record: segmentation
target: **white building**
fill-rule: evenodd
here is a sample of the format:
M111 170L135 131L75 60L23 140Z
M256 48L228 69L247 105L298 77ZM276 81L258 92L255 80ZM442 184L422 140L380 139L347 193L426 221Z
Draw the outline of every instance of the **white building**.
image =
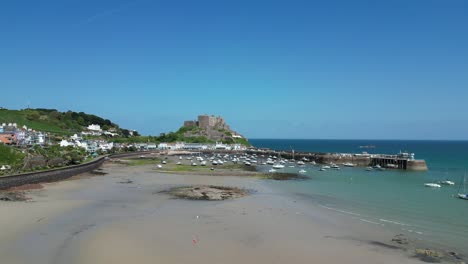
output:
M81 140L82 140L81 136L79 136L76 134L75 134L69 138L74 141Z
M113 147L113 142L107 143L108 142L103 143L105 142L101 142L99 145L99 149L103 150L104 151L108 151L112 149Z
M87 129L91 131L94 131L101 132L102 130L100 126L101 125L99 125L92 124L88 126Z
M75 144L71 142L66 141L68 140L63 139L59 144L61 148L62 147L74 146Z

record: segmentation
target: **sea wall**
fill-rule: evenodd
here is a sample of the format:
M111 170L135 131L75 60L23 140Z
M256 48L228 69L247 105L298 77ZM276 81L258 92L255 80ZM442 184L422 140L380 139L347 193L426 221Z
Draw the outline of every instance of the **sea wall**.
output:
M47 182L51 182L63 180L79 174L89 172L100 167L106 159L111 158L120 158L138 156L151 154L152 156L158 152L150 152L146 151L144 152L130 152L126 153L116 154L109 156L101 157L89 162L82 164L44 171L37 172L25 173L14 175L0 177L0 190L4 190L9 188L16 187L27 184L31 184Z
M107 157L100 157L90 162L82 164L56 169L38 172L26 173L8 176L0 177L0 190L2 190L27 184L30 184L46 182L52 182L66 179L78 174L91 171L101 166Z

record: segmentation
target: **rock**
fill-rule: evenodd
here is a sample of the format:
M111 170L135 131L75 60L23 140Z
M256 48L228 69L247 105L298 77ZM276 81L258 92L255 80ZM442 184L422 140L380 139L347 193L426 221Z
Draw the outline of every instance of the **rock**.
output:
M200 200L217 201L222 200L239 198L244 196L248 194L248 191L239 188L233 187L216 186L208 185L201 185L199 186L177 187L169 190L168 193L178 198L193 200Z
M128 179L127 180L121 181L118 183L125 184L129 184L133 183L133 181Z
M442 258L445 256L443 253L434 250L426 249L416 249L415 252L415 258L416 256L419 260L430 263L440 263Z
M24 194L23 192L10 192L6 193L0 193L0 201L12 201L10 202L19 201L27 201L28 199Z
M395 236L392 240L392 242L394 242L401 245L405 245L409 244L409 242L407 238L402 234L399 234Z

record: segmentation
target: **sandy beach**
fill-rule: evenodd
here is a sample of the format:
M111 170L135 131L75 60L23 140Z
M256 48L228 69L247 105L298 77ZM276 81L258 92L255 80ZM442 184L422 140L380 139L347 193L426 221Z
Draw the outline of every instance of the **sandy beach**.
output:
M107 163L102 168L103 175L82 175L67 181L43 184L44 188L31 190L25 193L32 200L25 202L0 202L0 255L3 263L15 264L32 263L38 264L65 263L242 263L422 263L411 252L390 241L395 235L304 202L304 198L289 196L266 186L263 179L254 177L188 175L159 172L152 165L134 166ZM199 201L175 199L163 191L176 186L197 185L202 184L237 187L251 191L249 195L236 199L220 201Z

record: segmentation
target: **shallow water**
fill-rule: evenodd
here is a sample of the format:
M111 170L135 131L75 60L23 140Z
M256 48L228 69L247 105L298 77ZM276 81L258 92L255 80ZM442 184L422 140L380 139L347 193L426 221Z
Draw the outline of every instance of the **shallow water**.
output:
M407 234L414 238L429 242L439 247L451 249L468 255L468 201L454 198L460 187L468 155L468 142L444 141L345 141L264 140L252 141L256 147L267 147L279 149L287 149L291 147L297 150L308 151L339 152L359 152L362 145L375 145L376 149L363 149L369 152L378 153L395 153L401 149L416 153L417 158L426 159L430 170L426 172L413 172L396 170L376 171L367 171L363 168L343 168L339 171L334 170L318 171L318 167L308 166L304 168L311 180L305 181L273 182L267 183L289 193L308 198L310 202L317 203L324 208L352 216L371 225L378 225L384 228ZM456 186L444 186L439 189L426 188L422 185L427 182L435 182L445 179L449 179L456 182ZM286 167L283 171L292 172L300 171L299 167L292 168ZM262 166L262 170L268 170L269 166Z

